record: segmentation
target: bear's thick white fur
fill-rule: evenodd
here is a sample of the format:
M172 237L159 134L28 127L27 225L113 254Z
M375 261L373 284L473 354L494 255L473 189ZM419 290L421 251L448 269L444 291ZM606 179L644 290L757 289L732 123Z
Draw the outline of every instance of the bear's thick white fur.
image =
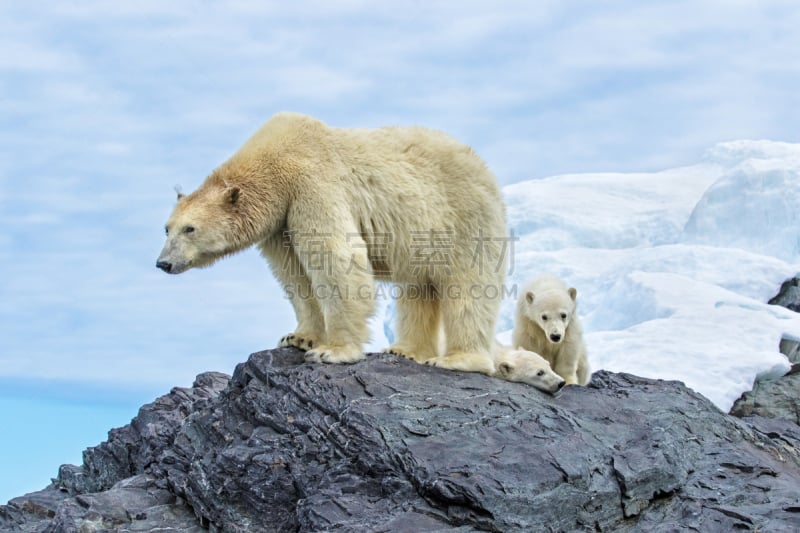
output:
M563 281L553 275L544 275L529 282L523 289L517 304L514 328L512 338L513 345L539 354L549 362L553 370L570 384L586 385L591 378L581 324L576 312L576 304L577 292L575 288L568 288Z
M538 354L531 351L495 344L494 348L495 362L496 369L493 376L505 380L526 383L546 392L554 393L564 386L565 380L553 371L548 361Z
M387 350L416 360L452 369L490 373L494 371L491 347L505 273L506 226L504 204L495 178L472 149L439 132L419 127L367 129L334 128L308 116L282 112L268 121L226 162L216 169L195 192L180 198L166 226L168 238L157 265L171 274L211 264L218 258L257 245L292 302L298 320L297 330L281 339L280 345L305 349L307 360L348 364L363 359L362 345L369 337L367 321L374 308L375 279L390 281L399 285L397 342Z

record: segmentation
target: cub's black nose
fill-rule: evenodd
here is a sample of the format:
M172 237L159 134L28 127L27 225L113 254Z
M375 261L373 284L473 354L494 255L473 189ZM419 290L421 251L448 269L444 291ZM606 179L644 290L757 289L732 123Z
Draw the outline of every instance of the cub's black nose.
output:
M558 385L557 387L558 389L559 390L564 387L566 382L565 381L561 381Z
M554 333L550 335L550 337L551 341L555 342L559 342L561 339L561 335L556 333Z
M165 261L158 261L156 264L157 268L158 268L168 273L170 273L172 269L172 263Z

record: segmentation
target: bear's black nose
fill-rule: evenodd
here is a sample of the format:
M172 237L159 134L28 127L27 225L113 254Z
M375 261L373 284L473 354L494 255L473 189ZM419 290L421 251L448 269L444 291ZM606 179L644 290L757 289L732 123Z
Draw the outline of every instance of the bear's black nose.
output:
M559 390L564 387L566 382L565 381L561 381L557 386L558 391Z
M551 341L555 342L559 342L561 339L561 335L557 333L554 333L550 335L550 337Z
M167 261L158 261L156 264L157 268L161 269L166 272L170 273L172 269L172 263L171 263Z

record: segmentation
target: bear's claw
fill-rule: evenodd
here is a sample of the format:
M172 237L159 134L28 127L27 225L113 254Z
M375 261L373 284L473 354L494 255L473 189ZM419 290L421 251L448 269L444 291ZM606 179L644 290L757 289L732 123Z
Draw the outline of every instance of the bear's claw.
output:
M436 356L424 357L426 356L418 355L411 351L407 350L401 347L392 346L383 350L383 353L386 353L400 357L406 358L421 364L426 364L430 361L436 359Z
M280 340L279 347L294 347L304 351L308 350L313 348L315 342L312 336L309 335L293 334L284 335Z

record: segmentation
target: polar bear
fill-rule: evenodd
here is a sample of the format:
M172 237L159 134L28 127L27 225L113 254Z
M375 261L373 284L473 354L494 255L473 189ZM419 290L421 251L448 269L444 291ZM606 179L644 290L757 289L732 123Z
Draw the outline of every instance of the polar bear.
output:
M394 282L398 285L397 342L386 351L445 368L488 373L494 371L491 347L505 274L507 237L505 208L496 179L473 150L442 133L420 127L364 129L333 128L314 118L294 113L278 113L263 125L232 157L215 170L194 193L181 195L166 225L167 239L156 266L171 274L210 265L218 259L255 245L261 251L292 302L298 322L296 330L280 339L279 346L293 346L306 351L307 361L350 364L364 358L362 347L369 337L368 320L374 309L375 279Z
M567 288L563 281L553 275L544 275L529 282L524 288L518 301L512 338L513 345L539 354L549 362L553 370L570 384L586 385L590 379L590 371L580 321L576 312L576 304L577 292L575 288Z
M526 383L546 392L553 393L561 389L565 384L565 380L551 369L550 363L537 353L526 350L495 344L494 348L495 368L494 377L510 381Z

